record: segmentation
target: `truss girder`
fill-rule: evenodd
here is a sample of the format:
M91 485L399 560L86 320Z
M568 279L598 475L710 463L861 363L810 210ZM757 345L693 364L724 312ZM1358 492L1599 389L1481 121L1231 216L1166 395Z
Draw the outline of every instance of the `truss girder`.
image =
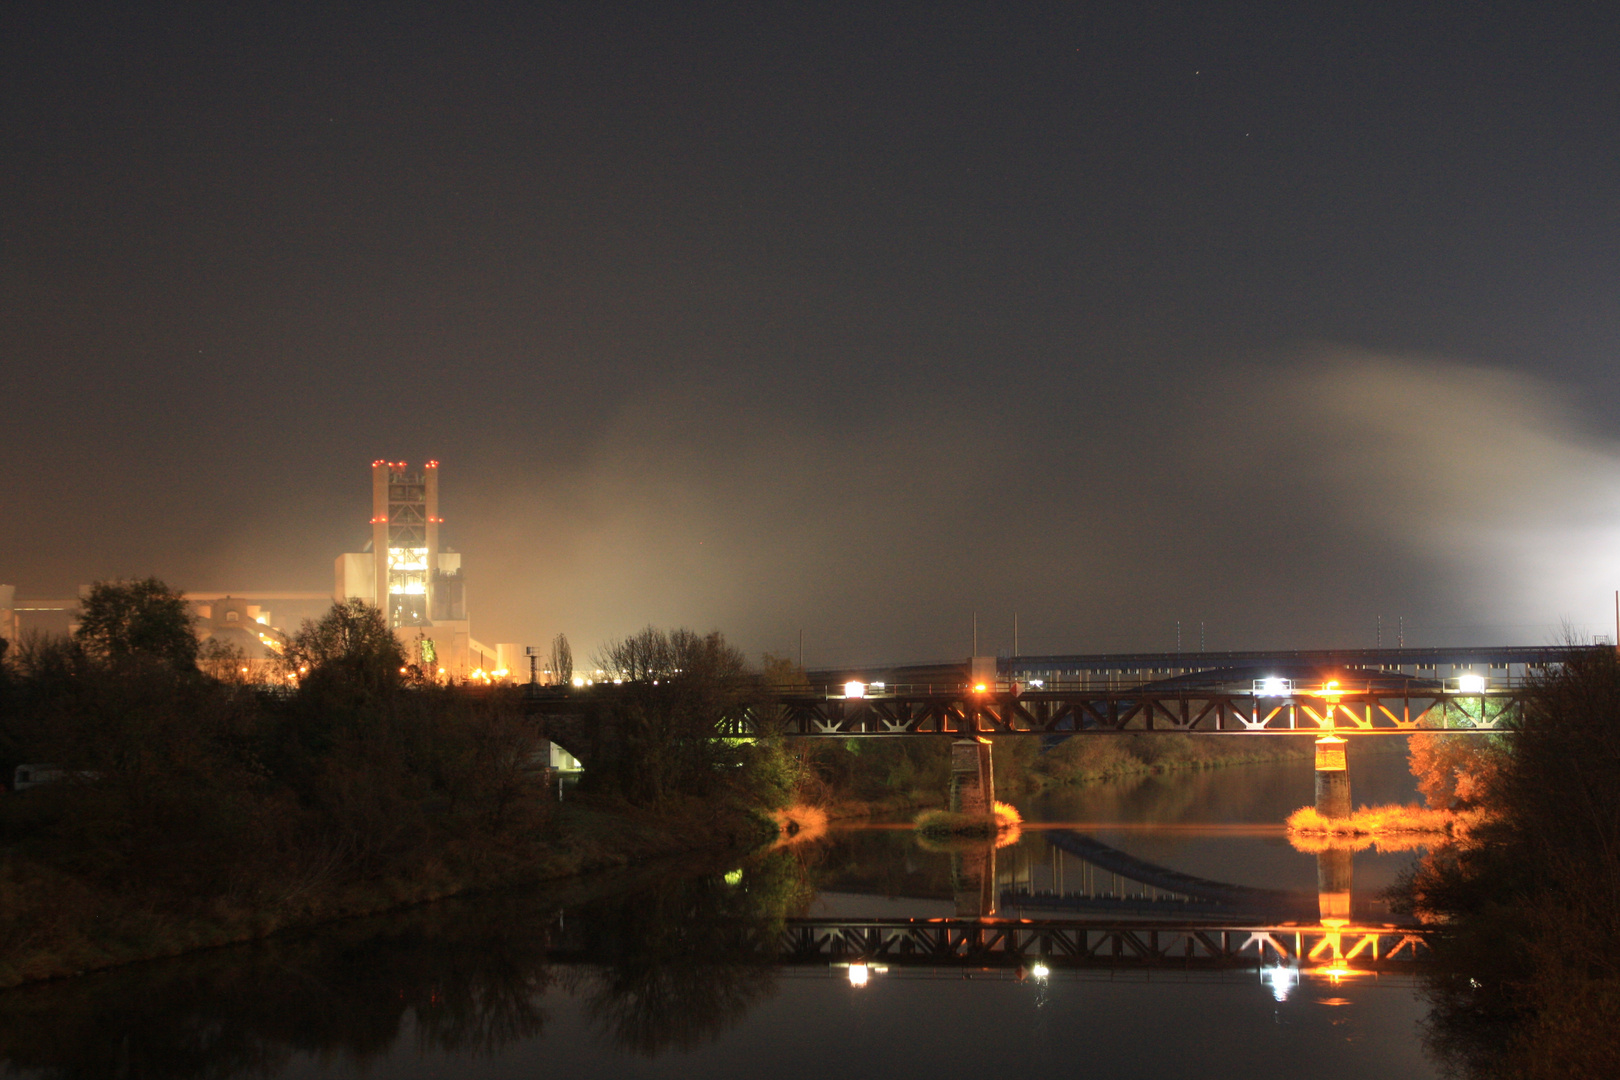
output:
M1156 693L1138 692L1066 691L1012 695L968 694L897 695L856 699L787 695L745 714L739 726L760 734L771 729L789 736L852 737L894 735L1058 735L1087 732L1277 733L1326 732L1400 733L1415 730L1496 731L1516 716L1523 700L1521 691L1494 691L1484 694L1366 692L1325 700L1318 697L1257 698L1249 694L1203 692Z
M1262 965L1355 961L1357 969L1369 971L1410 969L1428 960L1429 937L1421 930L1383 926L1326 928L1317 926L1177 924L1173 923L1071 924L955 919L915 920L822 920L790 919L780 938L780 963L863 962L894 966L1019 967L1038 959L1053 968L1104 966L1252 968Z

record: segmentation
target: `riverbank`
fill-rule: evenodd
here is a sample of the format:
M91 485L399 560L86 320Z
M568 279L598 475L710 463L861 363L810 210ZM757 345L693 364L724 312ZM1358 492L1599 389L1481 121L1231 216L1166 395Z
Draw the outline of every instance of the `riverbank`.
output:
M1540 675L1530 688L1519 723L1500 744L1479 736L1451 736L1429 756L1454 776L1471 778L1466 797L1454 790L1457 800L1488 809L1491 816L1464 839L1431 849L1394 893L1399 906L1447 930L1435 940L1435 963L1425 985L1431 1009L1426 1039L1454 1074L1474 1080L1608 1078L1620 1075L1620 824L1620 660L1611 650L1595 650Z
M1248 736L1225 734L1180 734L1143 732L1123 734L1085 734L1072 736L1042 753L1039 738L1007 738L994 741L997 794L1027 796L1054 789L1136 776L1313 758L1316 734ZM1385 752L1383 746L1358 748L1358 752ZM1404 753L1404 745L1392 749Z
M558 807L543 836L507 842L500 851L481 844L475 856L453 844L434 856L392 871L344 881L333 867L313 867L300 879L285 879L247 894L229 891L204 897L155 884L120 889L11 850L0 854L0 987L63 977L253 940L351 918L369 916L451 897L576 877L694 853L746 852L769 844L777 828L763 812L693 800L671 803L652 810L580 798Z

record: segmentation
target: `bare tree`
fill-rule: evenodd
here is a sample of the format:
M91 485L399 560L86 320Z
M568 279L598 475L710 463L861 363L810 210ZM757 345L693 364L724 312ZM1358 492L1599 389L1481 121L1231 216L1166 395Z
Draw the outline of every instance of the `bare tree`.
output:
M565 634L559 633L552 642L550 658L551 669L557 682L565 685L571 682L573 673L573 661L571 648Z

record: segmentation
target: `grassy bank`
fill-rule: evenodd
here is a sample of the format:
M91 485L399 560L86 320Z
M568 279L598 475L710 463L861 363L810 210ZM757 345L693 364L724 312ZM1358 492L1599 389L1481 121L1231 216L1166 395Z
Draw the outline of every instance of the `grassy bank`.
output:
M1006 795L1034 794L1049 788L1066 787L1131 776L1305 759L1314 755L1314 735L1240 736L1209 734L1141 733L1073 736L1043 752L1039 738L1003 738L994 741L997 792Z
M1036 735L992 738L996 790L999 795L1013 796L1131 776L1312 758L1314 747L1313 735L1249 737L1144 733L1072 736L1047 749ZM800 800L827 807L832 818L904 812L940 804L949 785L950 737L921 738L818 740L799 745L800 765L804 777L799 786Z

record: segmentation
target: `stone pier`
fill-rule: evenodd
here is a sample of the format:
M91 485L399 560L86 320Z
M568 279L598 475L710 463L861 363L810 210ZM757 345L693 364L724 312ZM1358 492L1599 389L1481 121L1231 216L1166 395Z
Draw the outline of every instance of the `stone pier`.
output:
M997 901L996 849L993 840L955 846L951 853L951 877L957 917L980 918L996 915Z
M1316 740L1315 775L1315 807L1318 813L1327 818L1349 818L1352 812L1350 783L1346 763L1347 740L1330 734Z
M1353 851L1348 848L1330 848L1318 853L1319 916L1324 925L1330 925L1329 920L1350 921L1352 916Z
M956 739L952 744L949 807L951 811L967 815L988 817L993 814L994 792L991 745L987 739Z

